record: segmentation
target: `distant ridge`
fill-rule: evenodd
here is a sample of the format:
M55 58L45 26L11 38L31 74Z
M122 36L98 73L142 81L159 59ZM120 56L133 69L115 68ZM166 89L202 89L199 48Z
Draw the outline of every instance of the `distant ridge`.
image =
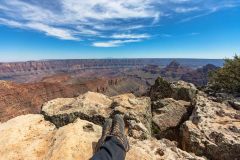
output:
M87 61L85 62L96 61L100 62L107 61L126 61L133 62L138 61L142 63L144 65L156 65L165 66L169 64L170 62L175 61L179 63L184 66L195 67L201 67L208 64L212 64L219 67L223 66L224 62L224 60L222 59L206 59L188 58L105 58L103 59L51 59L33 60L22 61L4 62L0 62L0 66L2 64L10 64L14 63L14 64L18 63L37 62L45 62L64 61L69 61L80 62Z

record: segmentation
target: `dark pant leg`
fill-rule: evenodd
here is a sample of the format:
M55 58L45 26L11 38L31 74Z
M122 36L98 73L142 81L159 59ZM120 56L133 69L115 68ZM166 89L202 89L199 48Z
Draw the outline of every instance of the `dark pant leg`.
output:
M121 143L120 143L116 137L111 137L107 138L105 143L100 149L92 158L92 160L124 160L126 155L126 153Z

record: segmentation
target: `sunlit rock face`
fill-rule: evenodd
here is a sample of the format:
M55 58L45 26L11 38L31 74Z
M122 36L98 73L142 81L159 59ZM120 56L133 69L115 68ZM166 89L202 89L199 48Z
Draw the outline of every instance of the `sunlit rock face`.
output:
M198 95L196 101L196 105L191 116L189 120L184 123L181 128L182 140L182 145L183 149L192 152L196 153L198 155L204 155L211 159L218 159L222 160L233 159L238 159L240 156L240 120L239 111L234 109L227 105L222 103L217 103L210 100L204 95Z
M42 160L46 159L55 160L63 159L74 160L83 160L90 159L94 153L94 149L98 140L101 135L101 127L85 120L77 119L74 122L57 129L53 124L48 121L45 121L42 115L36 115L30 115L20 116L10 120L0 125L0 149L1 159L8 160L16 159L33 160L31 159ZM163 159L161 160L184 159L197 159L201 160L202 158L196 156L188 153L176 147L176 143L164 139L160 141L153 138L147 140L141 141L131 138L129 138L130 145L131 147L129 152L127 153L126 160L137 160L141 159L152 160Z
M60 159L67 159L71 160L80 159L90 159L94 153L94 149L102 131L102 126L106 119L112 117L116 114L121 114L125 120L126 128L126 134L130 143L130 150L127 154L126 159L129 160L142 159L147 160L170 159L208 159L219 160L238 159L240 144L239 137L240 133L239 116L239 110L227 104L212 101L206 94L200 91L192 84L180 81L170 83L159 78L150 90L150 97L137 97L130 93L123 94L115 96L107 96L103 94L94 92L87 92L74 98L58 98L44 103L41 109L41 114L29 114L16 117L0 124L0 159L8 160L17 159L51 159L55 160ZM12 89L13 84L4 82L0 83L6 88Z
M58 127L74 122L76 118L79 118L90 121L96 124L103 125L105 119L111 117L116 114L122 114L128 126L128 132L129 136L140 139L146 139L151 136L151 125L152 121L151 106L150 98L146 97L142 97L138 98L132 94L125 94L112 97L109 97L99 93L92 92L88 92L76 98L59 98L48 102L43 105L42 109L42 113L45 117L45 118L53 123Z

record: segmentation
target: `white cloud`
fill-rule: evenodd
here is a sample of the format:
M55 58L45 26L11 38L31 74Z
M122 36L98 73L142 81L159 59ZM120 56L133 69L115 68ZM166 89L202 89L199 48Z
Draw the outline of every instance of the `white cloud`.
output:
M63 0L61 1L63 8L63 12L69 17L71 17L71 20L81 20L94 19L99 20L110 19L121 18L119 19L134 18L147 18L151 17L154 18L156 13L159 11L149 9L148 7L151 3L150 2L152 1L148 0L127 0L129 1L121 0L116 0L112 1L108 0L90 0L86 1L78 0Z
M92 46L97 47L117 47L122 45L122 44L135 42L139 42L142 40L138 39L130 39L126 40L114 40L103 42L94 42L92 45Z
M113 34L111 38L118 39L141 39L150 38L150 35L146 34L114 34L114 36Z
M11 20L6 19L4 18L0 18L0 24L6 25L12 27L23 28L23 24L19 22Z
M77 33L84 35L91 35L89 36L95 35L99 35L101 34L97 31L92 29L88 29L82 26L78 26L76 27L77 31L74 32Z
M158 11L149 8L153 0L130 0L126 1L122 0L111 1L107 0L90 0L86 1L78 0L55 0L61 7L61 11L54 10L50 10L39 5L34 4L24 0L3 0L0 6L0 11L4 12L4 17L0 19L0 23L8 26L27 29L31 29L43 32L47 35L56 37L61 39L74 40L79 40L78 36L79 37L90 36L109 37L112 35L107 35L107 30L117 30L120 26L115 24L111 25L108 24L113 22L110 20L120 19L143 18L147 18L154 19L158 15ZM129 24L125 26L122 26L122 28L132 30L143 27L143 25L131 25L128 29Z
M47 35L52 36L65 40L79 40L79 38L73 36L73 35L72 31L65 29L58 28L49 26L44 24L38 23L28 23L26 26L29 28L41 31L46 33Z
M14 21L1 18L0 19L0 24L2 24L17 28L26 29L30 29L37 30L41 32L44 32L46 35L56 37L60 39L67 40L81 40L78 38L73 36L73 35L72 31L66 29L58 28L54 27L39 23L26 23L26 24Z
M151 27L159 26L163 17L170 18L175 21L174 17L179 14L187 16L182 18L182 22L184 22L203 16L210 14L222 8L238 6L240 3L233 0L224 0L212 3L202 0L195 1L191 0L56 0L52 1L46 0L37 1L31 0L1 0L0 9L0 24L12 27L35 30L60 39L69 40L92 39L93 46L114 46L118 46L127 43L141 41L152 37L152 34L155 34ZM104 39L103 42L95 42L93 41L98 38ZM191 13L197 11L200 13L191 15ZM119 34L119 32L126 32L123 34ZM137 34L125 34L130 33L139 33ZM46 3L49 5L44 5Z
M10 0L12 1L7 0L3 0L3 4L1 5L5 4L5 11L4 13L10 18L20 21L35 21L39 22L48 23L52 21L56 21L56 16L50 11L39 6L30 4L22 1L20 0Z
M200 9L197 7L186 8L184 7L177 7L176 9L175 7L175 12L178 13L186 13L194 11L198 11Z

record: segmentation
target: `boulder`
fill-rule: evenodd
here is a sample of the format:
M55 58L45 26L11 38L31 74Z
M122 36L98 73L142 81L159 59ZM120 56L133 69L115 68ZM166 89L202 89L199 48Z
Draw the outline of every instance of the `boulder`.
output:
M182 81L176 81L178 82L173 82L171 83L171 87L173 90L172 98L176 99L177 100L182 100L190 102L193 104L195 103L196 95L198 91L196 87L191 83L189 83Z
M194 104L194 103L196 96L198 90L197 89L193 84L182 81L171 82L171 83L164 80L163 78L159 77L158 77L155 82L155 84L151 87L150 92L150 96L152 101L154 101L165 98L172 98L176 100L182 100L190 102Z
M58 129L51 123L44 120L43 116L39 115L26 115L24 116L20 116L10 120L7 122L0 125L0 155L1 153L0 159L9 160L15 159L28 160L32 160L36 159L41 160L46 159L50 160L65 159L71 160L72 159L80 159L84 160L88 159L92 156L95 145L101 134L101 127L87 121L77 119L76 122L65 126Z
M160 138L167 138L169 139L178 141L179 137L178 138L179 128L182 123L187 120L190 115L189 110L191 110L191 107L190 102L183 101L181 100L177 101L171 98L166 98L161 100L160 100L155 103L152 113L153 115L153 125L154 125L153 129L155 137Z
M79 118L90 121L97 124L104 124L105 120L109 116L111 112L111 108L110 107L112 103L112 100L108 97L102 94L93 92L88 92L84 94L83 94L76 98L58 98L50 101L44 104L42 108L42 113L45 117L45 118L53 123L58 127L60 127L66 125L66 124L74 122L76 118L80 117Z
M125 94L113 97L108 97L102 94L92 92L88 92L76 98L59 98L48 102L43 105L42 109L42 113L45 117L45 119L50 121L56 125L57 127L61 127L67 124L74 122L78 118L92 122L96 124L103 125L106 119L118 113L123 114L128 128L128 134L134 138L143 139L150 137L151 133L151 105L150 98L144 97L138 98L131 94Z
M49 122L44 120L43 115L26 115L17 117L4 123L0 124L0 159L5 160L19 159L22 160L45 160L43 159L54 160L64 159L71 160L86 160L91 158L94 152L94 149L97 142L101 135L101 127L90 122L83 120L77 119L72 123L59 128L57 128ZM168 140L163 139L159 141L155 139L151 139L140 141L129 137L130 149L126 156L126 160L158 160L187 159L203 160L203 158L194 155L181 150L182 149L177 148L175 143Z
M189 120L184 123L181 128L182 140L182 148L187 151L193 152L200 156L203 155L207 156L209 159L222 160L232 160L239 159L240 155L240 112L222 103L218 103L208 99L204 94L198 94L196 101L196 105L191 116Z
M136 97L132 94L124 94L122 95L111 97L112 101L113 99L112 108L114 113L119 113L124 115L124 118L128 127L128 134L133 137L139 139L145 139L150 137L151 135L151 126L152 120L151 105L150 98L146 97L142 97L140 98Z
M198 91L194 85L183 81L171 82L171 83L167 81L160 77L155 81L155 84L151 87L150 92L150 96L152 105L152 113L153 117L152 130L153 134L158 138L167 138L171 140L179 141L179 130L180 126L183 122L187 120L190 115L195 102L197 91Z
M56 127L52 123L45 121L42 115L34 115L28 114L30 115L19 116L8 121L4 123L0 124L0 160L9 160L16 159L23 160L44 159L48 152L49 147L52 141Z

